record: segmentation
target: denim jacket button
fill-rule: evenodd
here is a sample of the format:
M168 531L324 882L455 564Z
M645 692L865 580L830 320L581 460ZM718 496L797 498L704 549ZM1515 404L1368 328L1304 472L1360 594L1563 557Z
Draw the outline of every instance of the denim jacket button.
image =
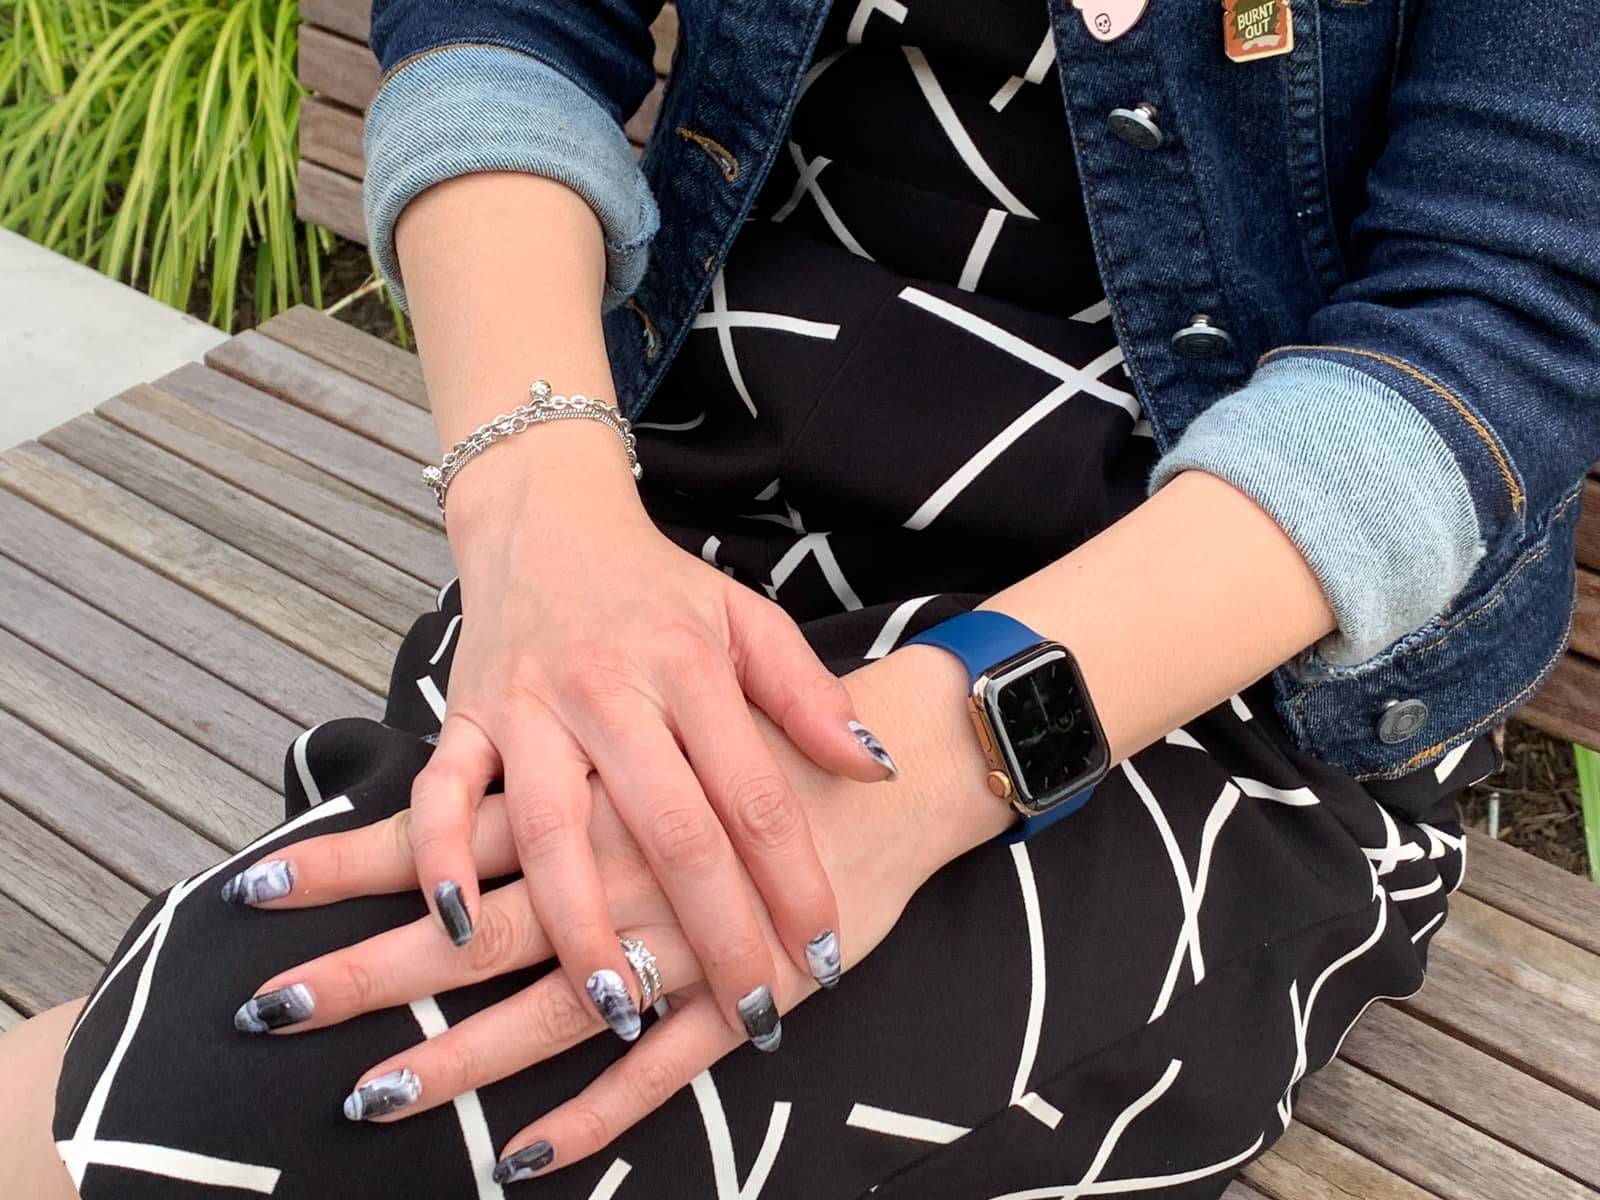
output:
M1214 358L1232 350L1233 342L1231 335L1225 330L1215 325L1209 316L1199 312L1190 318L1190 324L1174 334L1171 340L1172 347L1178 354L1191 358Z
M1164 143L1164 135L1155 120L1157 110L1150 103L1142 102L1131 108L1115 108L1108 116L1108 124L1114 134L1128 144L1138 149L1149 151L1159 148Z
M1387 744L1395 744L1408 740L1421 731L1428 718L1429 712L1425 703L1416 699L1391 700L1386 703L1377 725L1377 734L1381 741Z

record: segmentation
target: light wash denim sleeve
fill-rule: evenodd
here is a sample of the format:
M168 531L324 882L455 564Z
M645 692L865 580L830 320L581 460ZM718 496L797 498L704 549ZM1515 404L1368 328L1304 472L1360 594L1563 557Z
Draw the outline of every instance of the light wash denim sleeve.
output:
M455 176L486 170L521 171L553 178L573 188L591 205L602 227L607 258L602 311L616 308L635 290L646 267L650 241L659 226L659 212L628 141L614 118L586 91L539 58L495 45L446 45L403 63L382 85L368 111L365 131L366 173L364 205L370 245L380 270L404 310L407 303L394 246L394 226L406 204L429 186Z
M1478 518L1466 477L1442 434L1405 396L1367 373L1345 364L1292 354L1267 360L1242 389L1220 400L1194 420L1156 466L1148 488L1152 494L1183 470L1198 469L1221 477L1253 498L1280 526L1304 556L1333 608L1339 628L1316 648L1327 662L1346 665L1364 662L1439 614L1464 586L1483 552Z

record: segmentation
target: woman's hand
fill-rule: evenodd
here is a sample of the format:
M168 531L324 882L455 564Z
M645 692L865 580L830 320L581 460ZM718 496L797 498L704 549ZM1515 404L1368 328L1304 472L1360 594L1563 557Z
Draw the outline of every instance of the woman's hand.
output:
M894 774L888 755L853 723L850 699L781 608L671 543L648 520L611 432L591 422L573 421L529 431L473 463L451 490L449 527L460 575L464 615L437 752L414 782L410 831L420 885L457 946L469 942L482 918L470 845L478 804L497 775L505 784L505 816L533 910L569 980L628 1041L639 1034L637 999L591 843L591 766L660 887L683 934L730 1029L757 1029L777 975L776 956L804 968L809 946L839 929L838 907L800 804L756 729L748 704L765 712L817 764L860 781L880 781ZM740 864L765 902L777 939L765 936Z
M543 1167L569 1165L599 1150L740 1043L741 1035L729 1028L692 945L642 848L630 833L601 781L591 776L592 840L605 893L607 925L643 942L656 957L671 1011L584 1091L515 1135L497 1176L504 1181L526 1178ZM242 1030L300 1032L468 985L548 960L556 949L520 880L483 895L477 936L463 952L447 947L427 918L285 971L266 982L237 1018ZM839 883L839 905L849 942L831 944L810 973L787 961L778 933L757 904L762 943L777 961L770 989L779 1009L786 1011L817 989L813 973L830 983L880 942L925 876L914 857L883 854L883 846L906 844L920 808L822 772L794 751L769 724L759 723L795 790L805 796L823 865ZM606 1027L562 972L552 972L529 987L365 1071L345 1105L351 1119L400 1120L548 1059ZM418 885L410 844L412 815L404 811L384 822L291 845L271 861L289 863L295 887L289 896L261 907L305 907L363 895L407 891ZM475 873L491 879L517 870L518 855L509 800L496 792L480 806L470 852ZM742 895L754 899L751 879L738 871Z

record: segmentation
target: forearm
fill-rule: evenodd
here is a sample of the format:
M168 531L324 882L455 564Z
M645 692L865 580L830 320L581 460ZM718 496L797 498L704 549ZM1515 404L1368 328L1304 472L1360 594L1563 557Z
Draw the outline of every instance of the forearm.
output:
M994 595L983 607L1006 612L1073 650L1111 743L1113 762L1121 760L1256 680L1335 627L1333 615L1309 567L1279 527L1246 495L1214 476L1192 471L1175 479L1132 513L1065 557ZM951 655L918 645L900 650L850 676L863 720L891 747L903 772L896 803L906 807L908 835L928 872L1004 830L1012 820L1011 810L992 796L983 784L987 768L965 707L966 673Z

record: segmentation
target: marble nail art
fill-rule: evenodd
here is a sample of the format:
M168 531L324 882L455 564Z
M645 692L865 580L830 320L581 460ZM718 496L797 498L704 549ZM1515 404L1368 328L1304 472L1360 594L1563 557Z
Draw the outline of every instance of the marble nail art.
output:
M302 1022L310 1018L314 1010L315 1002L313 994L307 985L297 983L263 993L248 1000L237 1010L234 1019L235 1027L241 1032L259 1034Z
M805 950L808 966L814 979L824 988L832 988L838 984L842 973L841 954L837 937L832 929L820 933L808 942Z
M601 1016L612 1030L625 1041L632 1042L639 1037L642 1027L641 1016L620 975L611 969L602 969L591 975L586 982L586 991Z
M437 886L434 896L440 919L453 943L459 948L471 940L473 933L472 921L463 901L459 885L455 881L445 880Z
M859 722L852 720L848 722L848 727L867 754L875 761L889 771L889 779L898 778L898 768L892 757L878 738L869 730Z
M222 898L227 902L244 905L252 905L285 897L292 891L294 880L293 867L286 860L269 860L254 865L228 879L221 889Z
M416 1102L420 1098L421 1086L419 1077L410 1068L402 1068L375 1078L353 1091L344 1101L343 1110L345 1117L352 1121L368 1120L395 1112Z
M751 1041L760 1051L771 1052L777 1049L781 1040L781 1021L767 985L760 985L737 1001L737 1008Z
M497 1163L493 1171L493 1180L499 1184L524 1181L533 1178L536 1172L548 1166L554 1160L555 1154L550 1142L541 1140L523 1149L508 1155Z

